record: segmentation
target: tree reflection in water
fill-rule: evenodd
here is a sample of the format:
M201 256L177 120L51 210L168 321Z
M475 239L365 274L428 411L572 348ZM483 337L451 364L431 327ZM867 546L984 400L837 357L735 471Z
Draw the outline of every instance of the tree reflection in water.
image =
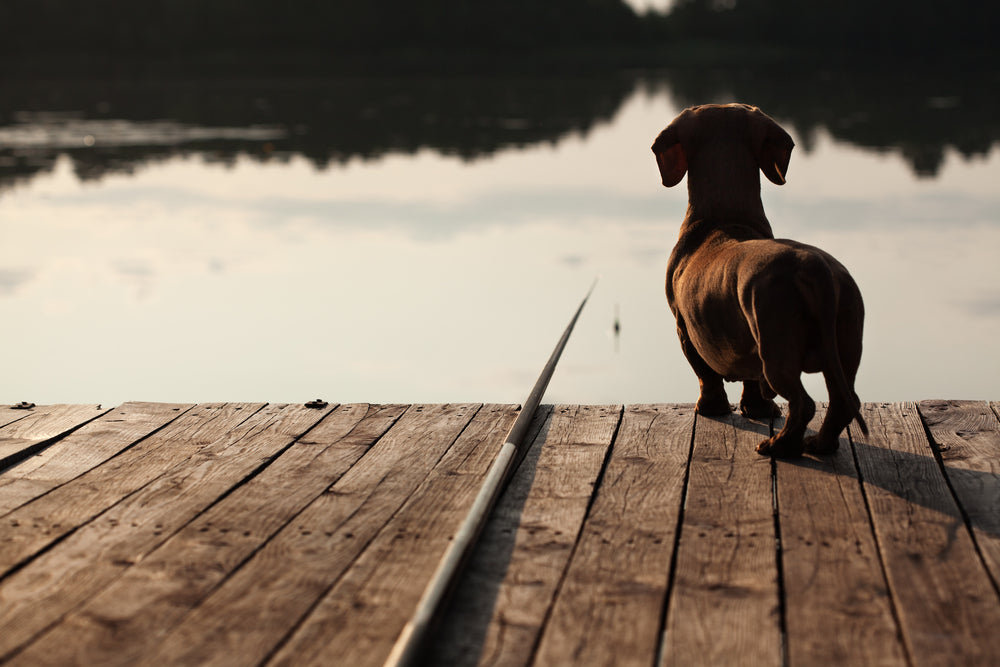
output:
M918 176L935 177L949 148L966 157L985 155L1000 138L1000 119L991 111L1000 106L1000 72L994 70L810 69L693 67L657 72L604 71L589 75L387 76L290 79L217 79L8 81L0 98L0 190L51 170L60 155L69 156L80 179L98 179L109 173L130 173L146 164L192 153L228 165L241 155L264 162L302 156L318 167L425 150L475 160L505 149L557 142L566 136L583 135L611 120L627 99L641 91L665 90L681 105L738 100L758 105L802 137L806 151L818 131L866 150L900 153Z

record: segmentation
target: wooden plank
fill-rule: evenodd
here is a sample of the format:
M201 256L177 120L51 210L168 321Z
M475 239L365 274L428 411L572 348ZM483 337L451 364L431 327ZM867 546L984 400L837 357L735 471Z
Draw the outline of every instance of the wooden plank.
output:
M172 466L183 464L202 448L216 442L230 430L261 408L263 404L203 404L187 412L164 428L113 458L66 484L7 514L3 519L3 531L0 535L0 576L158 477Z
M474 665L480 654L493 613L498 591L507 571L524 506L531 491L546 433L551 425L553 405L540 405L530 431L524 441L527 449L523 459L499 499L445 608L444 613L424 658L427 665Z
M1000 602L928 442L914 403L896 404L864 404L863 411L871 436L861 436L852 425L851 434L887 578L909 655L913 665L1000 665Z
M528 664L580 532L598 479L620 419L621 406L557 406L534 440L531 451L533 458L526 459L486 529L465 577L459 585L453 608L446 617L444 634L450 638L439 642L430 664L466 664L477 661L496 664Z
M850 443L845 431L836 454L819 458L784 459L775 461L785 602L787 662L791 665L907 665L905 650L901 642ZM817 433L825 413L825 407L820 405L808 428ZM782 423L775 423L774 430L781 429Z
M15 407L11 405L0 405L0 427L3 427L18 420L23 418L29 414L28 410Z
M150 664L256 664L267 658L329 588L339 580L375 536L418 487L477 412L480 405L412 405L393 427L342 477L269 541L262 549L178 625L147 659Z
M921 416L938 448L946 475L961 507L971 526L980 552L996 586L1000 579L1000 422L988 403L984 401L922 401L918 406Z
M5 604L0 612L0 656L7 655L30 640L111 583L191 520L281 451L322 417L324 412L300 406L267 406L223 433L207 446L116 504L2 581L0 591Z
M81 475L117 455L129 446L158 429L193 406L188 405L157 403L127 403L88 423L41 452L0 474L0 517L24 504Z
M106 413L111 409L92 405L51 405L36 407L25 411L25 416L0 428L0 471L12 466L29 457L54 441L84 424Z
M18 656L27 663L76 664L135 664L219 584L286 523L340 477L381 437L402 413L406 406L373 406L362 404L338 407L259 474L191 522L81 608L75 610Z
M692 442L695 414L693 405L675 406L632 406L625 410L607 468L545 629L534 662L541 665L560 664L652 665L656 661L662 629L661 625L683 491Z
M755 446L769 435L768 425L750 421L734 413L724 418L697 417L686 501L677 556L674 581L668 607L662 659L665 664L684 665L702 664L779 665L781 661L781 636L776 544L772 500L771 460L756 453Z
M483 407L413 495L385 526L342 579L329 591L270 662L279 665L328 665L331 652L336 652L338 662L347 665L382 665L403 628L415 610L449 543L461 524L517 415L517 406L492 405Z

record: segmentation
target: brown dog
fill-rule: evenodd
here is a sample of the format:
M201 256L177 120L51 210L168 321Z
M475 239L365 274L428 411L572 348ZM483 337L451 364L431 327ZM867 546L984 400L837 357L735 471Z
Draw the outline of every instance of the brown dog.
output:
M757 445L757 452L783 457L800 455L805 450L820 454L835 452L841 431L855 418L864 433L868 433L853 386L861 357L864 310L860 291L846 269L827 252L795 241L775 239L761 203L759 170L774 184L784 184L793 143L788 133L758 109L742 104L698 106L684 111L661 132L652 146L664 186L672 187L688 174L689 206L667 268L666 291L684 353L699 379L700 389L697 411L708 416L730 412L723 380L744 382L740 407L744 416L762 418L781 414L773 399L777 393L789 401L789 415L781 432ZM815 413L815 404L800 382L802 372L822 372L829 392L829 408L818 434L803 441L806 426Z

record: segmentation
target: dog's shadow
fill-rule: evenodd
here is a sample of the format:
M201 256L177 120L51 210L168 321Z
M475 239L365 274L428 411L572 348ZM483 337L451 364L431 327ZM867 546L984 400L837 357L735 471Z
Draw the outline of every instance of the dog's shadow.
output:
M972 470L950 466L936 455L938 444L929 438L924 442L927 454L920 454L883 447L852 439L844 432L839 439L840 445L834 454L818 457L808 455L794 459L783 459L779 466L779 485L780 481L780 465L803 467L832 475L846 476L855 479L859 484L872 486L915 504L949 517L952 521L965 523L974 529L995 537L1000 537L1000 515L995 510L1000 498L1000 475L990 472ZM772 429L775 433L783 426L784 417L773 419ZM872 503L871 492L867 502ZM815 432L808 430L806 436Z
M528 441L532 443L483 532L467 568L452 592L444 613L435 626L436 639L422 656L427 664L474 665L480 663L494 609L514 550L520 519L534 480L542 447L546 440L550 411L535 418ZM859 485L868 484L949 517L955 530L965 522L992 536L1000 536L1000 518L992 513L974 512L960 504L953 494L959 479L965 487L979 488L987 498L1000 494L1000 475L965 470L941 464L935 456L931 441L926 442L926 456L851 441L846 432L841 436L839 449L833 455L779 460L775 468L781 485L782 471L789 466L814 470L827 475L853 479ZM763 439L780 430L784 422L783 417L770 420L749 419L734 413L719 417L697 417L695 421L705 419L720 422Z

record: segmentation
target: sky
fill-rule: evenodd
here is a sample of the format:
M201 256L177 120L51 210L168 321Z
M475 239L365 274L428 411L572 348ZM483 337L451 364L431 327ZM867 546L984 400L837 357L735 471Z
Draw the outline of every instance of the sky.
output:
M674 0L626 0L626 2L640 12L649 9L654 9L661 11L668 9L673 4Z

